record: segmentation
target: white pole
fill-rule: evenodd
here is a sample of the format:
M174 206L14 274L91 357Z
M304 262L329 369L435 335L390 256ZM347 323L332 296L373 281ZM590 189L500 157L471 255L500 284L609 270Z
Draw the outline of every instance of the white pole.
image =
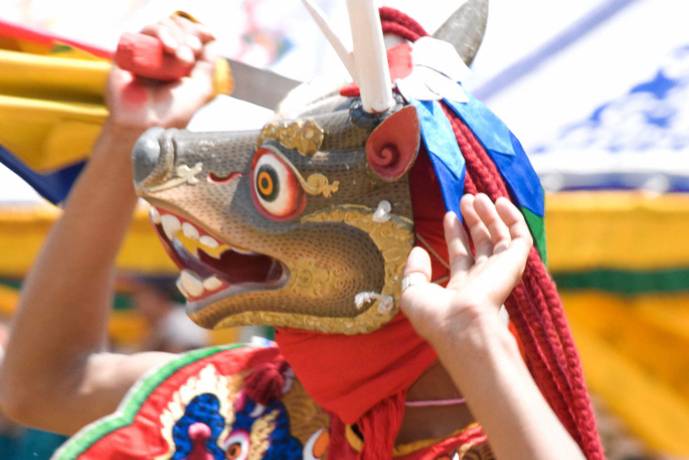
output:
M393 106L394 102L386 51L379 14L373 0L347 0L352 35L354 62L357 81L360 88L363 108L366 112L373 113L385 112Z
M340 58L355 83L357 80L352 53L347 51L347 50L333 30L322 11L319 7L310 0L302 0L307 10L314 20Z

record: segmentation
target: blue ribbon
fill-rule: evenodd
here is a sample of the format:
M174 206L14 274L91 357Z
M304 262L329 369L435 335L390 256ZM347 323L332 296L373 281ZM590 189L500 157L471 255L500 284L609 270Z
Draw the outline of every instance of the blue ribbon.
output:
M446 210L453 211L461 218L459 207L459 202L464 192L464 185L466 169L465 162L450 123L442 109L440 103L436 101L427 101L411 100L410 102L416 109L421 129L421 136L438 179Z
M468 94L469 101L465 103L458 103L445 99L444 101L464 122L468 126L485 149L505 181L512 195L519 206L527 209L540 217L544 217L544 193L540 181L520 143L510 130L490 110L474 97Z
M42 196L54 204L58 204L65 200L72 186L83 168L85 161L79 162L52 172L43 174L35 172L22 162L14 155L0 145L0 162L14 172L37 191Z

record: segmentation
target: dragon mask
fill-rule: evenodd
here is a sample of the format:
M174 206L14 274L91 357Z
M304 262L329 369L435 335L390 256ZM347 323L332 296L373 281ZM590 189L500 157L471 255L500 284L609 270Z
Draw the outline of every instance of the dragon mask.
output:
M370 2L349 2L355 52L341 56L359 88L359 97L346 97L333 92L307 104L295 118L275 120L258 131L197 133L181 130L149 129L134 148L135 183L138 194L152 205L151 216L167 250L182 271L177 285L188 301L188 312L194 321L207 328L257 324L295 328L330 333L358 334L375 330L397 314L402 269L415 238L407 176L419 153L421 135L418 112L399 91L393 91L379 15ZM454 57L470 62L480 43L485 24L487 2L468 2L439 30L437 38L452 40ZM404 62L410 61L404 73L409 74L414 55L409 43L396 46ZM312 5L306 4L321 26L328 27ZM336 41L335 50L344 49Z

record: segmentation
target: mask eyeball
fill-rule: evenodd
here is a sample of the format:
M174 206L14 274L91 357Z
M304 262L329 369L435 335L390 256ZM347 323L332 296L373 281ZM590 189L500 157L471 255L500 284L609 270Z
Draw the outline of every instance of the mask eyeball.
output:
M252 173L252 195L257 206L262 213L273 220L286 220L296 217L303 209L305 205L305 199L303 190L293 170L282 157L278 156L272 149L265 147L258 149L254 158Z
M245 460L248 458L250 446L250 442L248 434L243 431L236 431L230 435L224 443L224 448L227 460Z

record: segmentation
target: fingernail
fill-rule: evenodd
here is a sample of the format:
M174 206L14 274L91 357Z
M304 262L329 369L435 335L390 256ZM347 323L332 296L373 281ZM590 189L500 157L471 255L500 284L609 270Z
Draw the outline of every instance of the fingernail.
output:
M179 59L186 62L193 63L194 61L194 54L192 50L187 46L181 46L176 50L176 54Z
M175 38L170 33L170 32L163 28L161 28L158 33L159 38L165 47L169 49L173 49L178 48L179 44Z
M200 39L197 37L193 35L192 35L187 38L186 42L189 47L193 50L196 51L200 51L202 47L202 43Z

